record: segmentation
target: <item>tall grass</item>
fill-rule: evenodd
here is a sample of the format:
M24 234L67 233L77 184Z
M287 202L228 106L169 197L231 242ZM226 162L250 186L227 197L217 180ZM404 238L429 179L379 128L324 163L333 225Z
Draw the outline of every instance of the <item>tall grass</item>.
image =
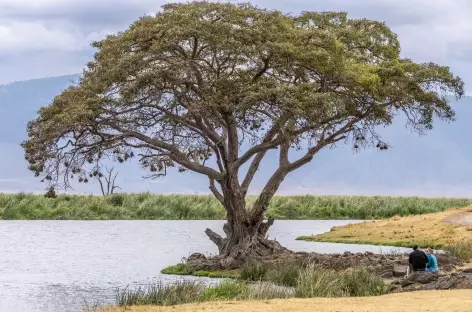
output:
M468 261L472 260L472 241L468 240L464 240L443 246L443 250L447 252L453 256L463 261Z
M244 280L253 281L262 281L265 277L269 269L268 266L262 263L254 262L249 262L242 266L242 267L240 271L240 278Z
M117 194L108 197L96 196L60 195L54 199L42 196L21 193L17 194L0 194L0 219L7 220L136 220L217 220L225 218L225 212L220 203L213 196L183 195L159 195L146 193L140 194ZM472 204L472 200L464 199L402 197L365 197L331 196L281 196L273 198L266 216L278 219L308 220L313 219L378 219L391 217L395 215L403 216L442 211L451 207L464 207ZM247 200L249 206L255 201L256 197L250 195Z
M119 306L150 305L164 306L198 302L205 290L205 286L203 284L193 281L183 280L170 284L159 283L135 289L131 289L127 288L123 290L117 290L115 297L116 304Z
M302 266L295 264L283 264L285 265L280 265L268 271L265 276L265 279L277 285L292 287L296 286L298 282L300 273L302 270Z
M357 270L350 272L338 272L319 268L315 265L311 264L301 271L295 291L295 296L303 298L320 297L339 297L362 296L374 296L383 294L385 291L385 285L383 279L364 270Z
M293 297L294 292L266 283L258 283L252 284L242 281L223 281L217 285L213 286L207 286L201 283L186 280L175 283L167 284L160 283L134 289L116 290L116 305L122 307L141 305L165 306L199 302L231 300L261 300Z
M214 286L209 286L193 281L185 280L172 284L165 284L161 283L135 289L118 290L116 294L116 305L123 307L138 305L153 305L164 306L198 302L228 300L262 300L297 297L301 298L322 297L372 296L384 294L385 285L382 279L366 271L339 272L322 269L314 265L309 265L305 267L298 267L296 283L291 287L282 287L266 281L253 282L242 280L226 280Z

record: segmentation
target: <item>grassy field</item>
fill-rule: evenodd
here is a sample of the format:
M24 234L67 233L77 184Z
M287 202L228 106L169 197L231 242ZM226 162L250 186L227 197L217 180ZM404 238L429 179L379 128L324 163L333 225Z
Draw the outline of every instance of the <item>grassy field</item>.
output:
M270 300L222 302L218 301L206 303L181 305L182 306L156 307L147 306L127 307L121 307L105 309L103 312L192 312L196 311L217 312L295 312L303 311L324 312L373 312L377 311L388 312L405 312L416 311L420 312L433 311L464 312L471 312L472 301L471 290L455 290L453 291L433 291L419 292L395 294L377 297L326 298Z
M0 219L7 220L216 220L225 218L225 212L221 205L211 196L185 195L158 195L146 193L140 194L116 194L110 197L62 195L55 199L48 199L43 196L20 193L18 194L0 194ZM464 207L472 204L472 199L425 198L411 197L379 197L317 196L279 196L272 200L267 216L279 219L304 220L327 219L382 219L394 216L407 216L435 212L439 212L451 207ZM250 196L247 201L250 208L256 197Z
M298 239L307 241L382 245L406 247L410 247L415 244L425 247L429 246L434 248L445 249L464 260L472 259L472 226L452 224L444 221L448 217L466 213L472 213L472 208L462 208L460 209L449 209L443 212L404 217L395 217L385 220L346 225L346 226L335 227L329 232L314 236L300 237Z

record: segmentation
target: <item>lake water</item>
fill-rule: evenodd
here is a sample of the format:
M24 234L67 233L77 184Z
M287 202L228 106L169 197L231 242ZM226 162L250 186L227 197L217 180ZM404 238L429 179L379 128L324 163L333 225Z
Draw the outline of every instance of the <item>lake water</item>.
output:
M162 268L180 262L182 258L194 252L213 254L217 252L216 246L211 243L203 231L208 227L222 234L223 221L0 221L0 312L78 312L83 311L84 304L112 304L114 300L114 292L117 287L135 286L181 278L159 274ZM387 252L393 250L376 246L312 243L294 240L297 236L324 233L332 227L349 223L349 221L276 221L269 233L270 237L276 239L283 245L293 250L326 253L341 253L345 251L360 252Z

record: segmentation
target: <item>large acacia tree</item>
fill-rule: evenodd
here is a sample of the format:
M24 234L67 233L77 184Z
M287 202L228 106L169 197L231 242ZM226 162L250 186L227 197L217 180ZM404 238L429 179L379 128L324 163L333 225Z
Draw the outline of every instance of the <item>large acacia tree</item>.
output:
M338 144L351 144L355 148L370 147L386 150L388 146L375 131L378 127L390 125L397 114L403 114L412 128L421 133L432 128L433 118L453 120L454 113L446 97L463 95L463 82L445 67L433 63L419 64L400 56L400 46L396 36L385 24L367 19L350 19L345 13L329 12L304 12L298 15L291 15L273 10L264 10L248 4L237 5L205 2L166 4L157 15L140 18L126 30L94 44L97 49L94 60L89 63L79 83L67 89L39 112L39 116L28 125L29 139L23 144L30 169L53 185L68 186L71 177L87 183L89 176L100 175L100 166L107 158L120 162L136 159L155 176L165 174L170 166L208 176L210 190L226 209L227 219L224 238L207 228L208 237L218 246L221 258L228 260L228 265L249 256L264 256L283 249L275 242L267 240L266 234L271 222L264 222L264 216L270 201L287 175L309 163L320 150ZM254 204L249 207L245 199L253 178L269 150L278 150L278 167L272 174ZM292 147L301 150L291 154Z

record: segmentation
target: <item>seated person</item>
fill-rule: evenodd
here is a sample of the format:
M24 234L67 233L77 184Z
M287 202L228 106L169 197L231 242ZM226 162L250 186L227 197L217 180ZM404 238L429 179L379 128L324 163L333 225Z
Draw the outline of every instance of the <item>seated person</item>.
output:
M417 245L416 244L413 248L413 252L409 254L409 268L413 271L425 271L428 260L427 256L423 251L419 250Z
M427 248L426 252L428 261L425 271L426 272L431 272L435 273L438 272L438 265L437 260L434 254L434 250L430 248Z

